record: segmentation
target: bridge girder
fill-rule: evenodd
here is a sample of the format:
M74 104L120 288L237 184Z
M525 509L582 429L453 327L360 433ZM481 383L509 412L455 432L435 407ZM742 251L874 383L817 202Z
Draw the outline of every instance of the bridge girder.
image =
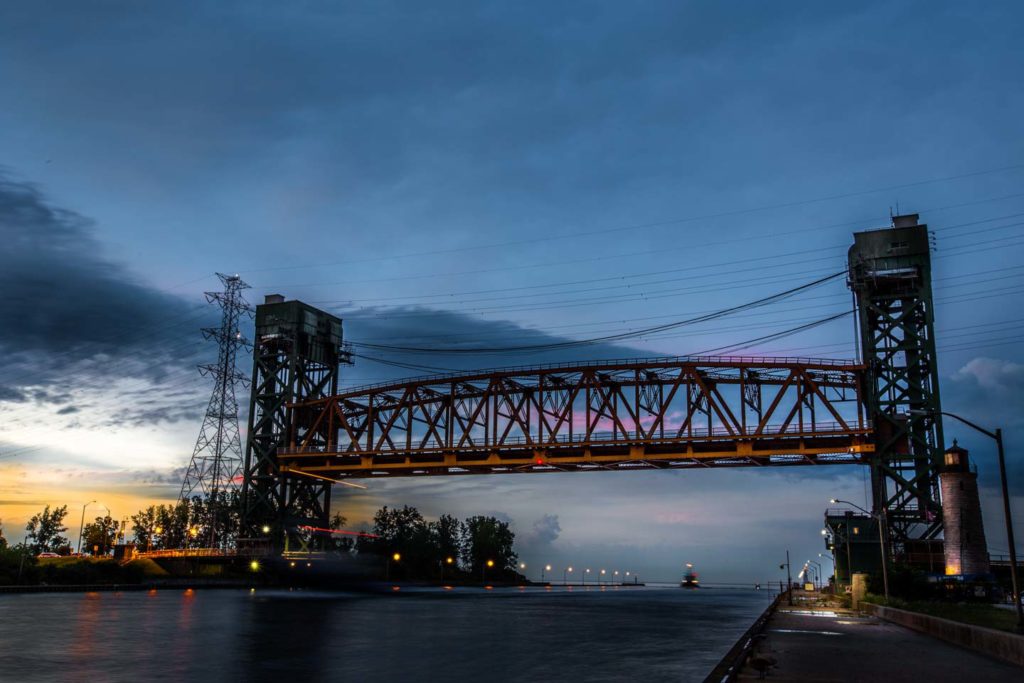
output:
M292 405L288 445L277 450L282 471L332 479L398 476L618 470L666 468L852 463L863 462L872 438L861 397L863 367L850 361L707 357L598 362L486 371L420 378L371 386Z

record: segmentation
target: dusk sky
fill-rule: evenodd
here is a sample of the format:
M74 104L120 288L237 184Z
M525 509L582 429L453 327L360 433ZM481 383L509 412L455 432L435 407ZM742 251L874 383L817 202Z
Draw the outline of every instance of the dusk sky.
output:
M67 505L74 537L82 504L97 498L119 519L149 504L175 501L212 385L194 369L216 351L198 332L217 318L202 293L220 286L214 272L239 273L251 304L274 292L338 314L348 340L412 345L511 345L602 336L737 305L843 270L853 231L887 226L891 213L919 213L935 234L934 281L943 408L1005 431L1017 526L1024 526L1024 73L1019 2L787 2L248 3L10 2L0 9L0 351L0 513L7 538L21 539L26 519L45 505ZM364 491L336 490L335 506L357 528L380 506L415 504L426 516L492 514L511 520L525 563L629 569L649 578L676 579L688 560L713 581L778 580L787 547L797 562L824 551L819 531L830 496L867 505L866 470L854 466L379 481ZM851 296L841 278L769 307L625 343L543 353L464 357L376 354L387 360L462 369L592 358L686 355L736 344L849 310ZM746 355L854 358L854 325L848 317L793 336L741 349ZM979 467L990 552L1007 552L993 444L947 420L945 434L970 450ZM345 387L415 373L361 358L342 372Z

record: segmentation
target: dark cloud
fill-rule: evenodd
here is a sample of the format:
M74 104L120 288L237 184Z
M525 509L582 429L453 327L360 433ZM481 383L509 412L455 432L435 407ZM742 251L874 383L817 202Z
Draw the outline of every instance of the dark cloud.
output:
M59 382L67 388L70 373L85 378L124 376L159 377L194 362L198 350L206 350L196 342L196 328L212 319L208 309L156 290L135 277L127 268L104 258L92 232L92 222L78 214L53 205L36 186L0 174L0 239L5 247L0 252L0 317L8 323L0 327L0 346L7 358L2 377L5 389L0 400L20 400L19 386L39 386ZM68 395L44 387L33 392L33 399L46 403L66 403Z
M354 366L343 370L343 376L351 381L385 378L500 367L536 365L559 362L606 359L639 358L650 356L649 352L622 345L603 343L569 348L534 351L515 351L515 347L564 343L570 339L502 320L487 320L456 312L419 307L397 307L386 309L363 309L349 318L343 311L345 337L356 345L357 356ZM361 342L416 348L473 349L505 348L505 350L483 353L424 353L395 350L378 350L358 346ZM397 368L380 361L403 363L411 367Z
M76 413L80 410L77 406L66 406L57 410L57 415L64 415Z
M0 385L0 403L6 402L19 403L27 401L27 397L23 391L15 387Z

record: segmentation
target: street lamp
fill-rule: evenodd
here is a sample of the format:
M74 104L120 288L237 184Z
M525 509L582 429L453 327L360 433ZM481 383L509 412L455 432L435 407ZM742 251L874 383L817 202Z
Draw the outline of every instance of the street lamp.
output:
M454 564L454 558L448 555L444 560L444 561L440 563L441 571L441 580L443 584L444 578L444 574L445 564L450 565Z
M83 505L81 518L80 525L80 534L78 542L77 554L80 555L81 553L81 547L82 539L84 531L84 517L85 511L88 505L98 502L96 500L92 500Z
M863 508L851 502L834 498L830 500L830 504L845 504L851 506L875 519L879 526L879 538L885 598L888 604L889 599L889 587L887 570L886 533L887 523L884 506L878 514L870 513ZM852 566L848 568L852 586ZM849 549L849 535L848 533L847 543Z
M833 590L837 582L835 562L835 559L833 555L829 555L827 556L833 564L833 571L832 575L833 581ZM818 553L818 557L825 559L826 555L822 553Z
M585 585L586 581L586 575L590 573L591 570L587 567L584 574L582 578L583 585Z
M995 440L997 447L998 461L1000 473L1006 531L1009 549L1010 561L1010 570L1013 596L1017 617L1016 630L1020 633L1024 633L1024 608L1021 603L1021 594L1018 581L1015 541L1008 489L1002 431L998 428L991 432L966 419L955 414L942 411L929 411L911 410L911 414L938 414L952 418Z
M486 582L485 575L486 577L486 569L493 568L494 564L494 559L488 559L481 568L482 570L482 583Z
M823 572L821 563L813 560L808 560L809 563L816 565L816 575L818 579L819 584L823 583L822 578Z
M549 572L552 568L550 564L546 564L542 569L541 574L541 581L543 584L545 577L545 572Z
M788 603L792 607L794 603L793 598L791 570L789 549L786 550L786 560L785 564L780 564L779 568L781 571L784 567L787 572L787 581Z
M567 573L571 573L574 569L570 566L563 571L563 585L567 585Z
M392 556L386 561L386 580L390 580L390 566L392 562L398 563L401 559L401 554L398 552L394 552Z
M600 576L598 580L599 584L600 586L606 573L606 570L601 568L600 572Z

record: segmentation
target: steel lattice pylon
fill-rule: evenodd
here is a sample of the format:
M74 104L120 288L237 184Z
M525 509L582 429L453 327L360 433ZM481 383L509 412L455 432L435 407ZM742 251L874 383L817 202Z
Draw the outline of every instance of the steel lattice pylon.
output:
M934 324L934 305L931 287L930 242L926 224L918 224L918 215L894 216L892 228L855 234L855 243L849 253L849 284L856 297L863 361L867 369L864 398L875 432L876 448L871 467L875 511L885 513L895 550L899 553L906 541L935 538L943 529L937 477L942 464L943 442Z
M238 404L235 393L235 384L247 385L247 376L236 370L237 349L250 346L250 342L243 337L239 328L241 317L251 314L252 309L242 296L242 291L250 287L237 276L217 273L224 286L224 292L206 292L206 298L209 303L215 303L222 308L221 326L202 330L205 339L216 339L219 347L217 363L199 365L200 374L214 377L214 386L180 494L180 500L187 500L197 495L216 501L219 494L237 489L240 477L242 456L238 422ZM208 520L212 536L216 527L215 520Z

